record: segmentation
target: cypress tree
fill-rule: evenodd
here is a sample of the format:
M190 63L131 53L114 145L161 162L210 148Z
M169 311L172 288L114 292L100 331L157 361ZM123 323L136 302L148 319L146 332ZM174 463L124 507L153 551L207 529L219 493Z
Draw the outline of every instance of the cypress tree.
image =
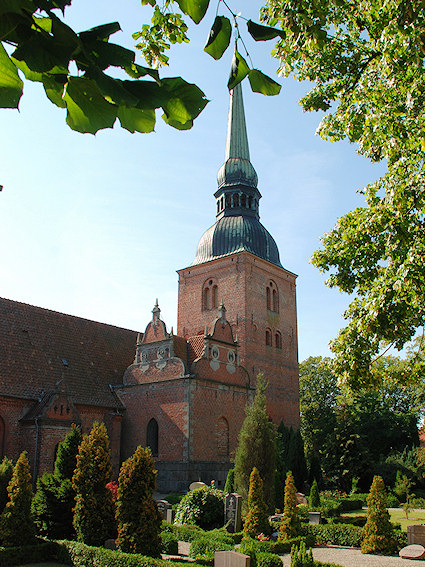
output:
M54 471L55 477L59 480L67 479L72 480L73 475L76 467L76 458L82 439L81 429L73 423L71 429L67 434L64 440L59 445L56 457Z
M110 455L109 441L105 425L95 422L89 435L83 435L78 454L76 467L72 480L72 485L76 495L73 521L78 540L87 544L97 546L104 545L105 540L115 536L116 532L115 515L115 508L111 492L105 485L112 480L112 470Z
M5 456L0 464L0 515L3 510L8 500L8 495L7 488L12 477L13 471L13 465L12 461Z
M314 480L310 491L309 500L309 505L311 509L317 508L320 507L320 495L317 482L315 478Z
M268 519L267 509L264 501L263 492L263 482L257 468L255 468L251 471L248 500L248 513L245 519L243 531L243 536L255 538L262 533L266 535L270 534L270 525Z
M257 468L264 484L264 497L268 510L273 510L274 504L275 445L275 432L273 424L268 417L266 409L266 398L265 394L267 383L262 373L257 378L257 388L255 397L252 405L246 407L246 417L239 434L239 443L236 452L234 474L234 482L236 491L243 497L245 502L248 496L250 475L253 468Z
M26 545L34 542L35 538L35 527L31 513L31 504L32 496L31 477L29 464L26 453L27 452L23 452L18 459L14 468L12 476L7 489L9 499L0 517L0 543L4 546L13 547L22 545L24 537Z
M234 470L232 467L228 472L225 485L224 488L224 494L228 494L233 493L234 489Z
M150 449L139 446L130 458L122 464L119 476L118 489L117 517L118 523L118 534L117 545L122 552L137 553L153 557L159 557L161 550L161 541L160 532L162 519L157 506L153 498L153 492L156 487L156 475L155 464Z
M367 521L362 531L362 536L361 549L362 553L368 553L391 554L397 551L397 545L393 533L393 528L390 521L390 517L386 507L387 501L385 487L383 480L380 476L375 476L372 483L370 492L367 498Z
M75 503L75 492L72 487L72 478L76 463L76 457L82 437L80 429L73 424L65 438L59 445L55 462L54 474L45 472L41 478L37 478L37 489L32 502L32 510L38 533L43 536L55 539L72 539L75 535L73 524L73 510Z
M281 523L279 537L280 542L290 539L299 535L300 523L298 515L296 495L296 490L292 473L289 471L287 474L285 484L284 512L284 516Z
M288 465L293 475L294 479L295 485L299 491L302 491L304 483L307 478L307 467L304 450L304 445L300 430L296 430L291 436L288 454Z

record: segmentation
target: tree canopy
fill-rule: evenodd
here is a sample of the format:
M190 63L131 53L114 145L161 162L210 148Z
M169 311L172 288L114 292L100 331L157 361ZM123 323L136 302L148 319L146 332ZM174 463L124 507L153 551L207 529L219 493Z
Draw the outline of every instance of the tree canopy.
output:
M389 170L383 177L361 190L365 197L365 206L345 214L322 240L323 247L313 255L313 262L320 270L331 273L326 284L354 296L345 316L348 322L330 346L336 356L336 372L351 385L357 387L373 382L372 360L389 344L400 350L424 324L425 316L423 257L424 253L424 214L425 210L423 158L425 146L424 109L425 83L424 65L425 49L425 14L421 0L360 1L353 3L346 0L285 0L268 0L262 16L269 25L282 27L286 38L279 40L273 54L280 60L280 72L286 76L293 72L298 79L311 81L314 85L301 101L304 111L319 110L327 112L318 128L319 136L332 141L346 139L357 144L358 152L374 161L386 160ZM421 369L413 364L405 372L406 377Z

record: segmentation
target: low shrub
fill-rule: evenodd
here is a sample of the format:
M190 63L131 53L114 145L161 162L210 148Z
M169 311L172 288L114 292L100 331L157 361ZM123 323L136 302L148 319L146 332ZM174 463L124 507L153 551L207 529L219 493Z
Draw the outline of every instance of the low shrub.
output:
M205 559L211 557L213 560L215 551L224 551L233 550L233 543L229 543L229 541L224 538L216 537L212 537L205 535L191 542L189 556L192 558L196 559L200 557L205 560Z
M252 558L259 552L271 552L271 547L272 543L266 540L261 542L260 540L247 537L244 537L241 541L238 551L244 554L248 555Z
M0 563L1 567L11 567L33 563L38 563L56 560L60 551L60 547L55 542L43 542L41 543L27 546L11 547L6 548L0 547Z
M81 543L72 541L60 541L61 552L58 556L58 561L77 567L181 567L181 562L166 561L136 554L124 553L107 549L100 547L91 547ZM191 567L197 567L198 563L191 563Z
M408 545L407 537L407 533L406 532L401 530L402 529L395 529L393 533L394 538L396 542L396 546L398 551L399 551L404 547Z
M224 495L222 491L206 486L189 492L183 497L177 507L175 522L182 524L187 523L196 525L204 529L210 529L222 526L223 524Z
M282 559L277 554L265 552L258 552L256 555L256 563L257 567L282 567Z
M357 497L358 496L351 496L353 497L348 497L341 500L340 502L342 511L345 512L356 510L361 510L363 506L363 501L362 499Z
M367 517L363 515L360 515L356 516L338 516L340 517L330 519L330 523L337 524L347 524L362 527L364 526L367 520Z
M394 494L390 493L388 494L387 495L387 507L390 508L398 508L400 504L398 499Z
M185 495L185 493L174 493L172 494L168 494L165 498L166 501L170 503L173 507L179 503Z
M312 547L315 543L315 537L311 534L305 534L307 535L300 536L283 541L273 542L270 547L270 551L276 553L280 554L289 553L294 545L299 546L302 542L307 546Z
M354 547L360 547L361 541L362 528L346 524L327 524L323 525L306 525L302 527L302 535L309 535L314 537L314 543L318 545L338 545Z
M162 553L169 555L178 555L178 540L176 536L173 532L167 531L161 531L161 539L162 543L161 548Z
M199 526L187 524L183 525L172 524L173 532L176 536L179 541L191 542L205 533Z
M425 498L423 497L412 497L409 501L409 502L413 509L414 508L418 508L425 509Z
M328 499L322 499L322 503L320 507L316 510L321 512L322 517L327 518L336 517L340 515L342 510L342 506L341 501Z

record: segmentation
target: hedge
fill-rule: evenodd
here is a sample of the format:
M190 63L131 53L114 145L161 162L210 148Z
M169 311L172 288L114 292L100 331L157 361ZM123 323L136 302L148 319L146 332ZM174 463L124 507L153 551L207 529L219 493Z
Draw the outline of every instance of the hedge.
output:
M10 547L6 548L0 547L0 567L11 567L33 563L41 563L56 560L60 552L60 548L55 542L43 542L38 544L28 546Z
M342 511L346 512L356 510L362 509L363 505L363 500L360 498L354 497L350 497L342 499L340 503Z
M321 545L326 544L347 546L354 547L360 547L362 529L363 528L346 524L325 524L321 525L306 525L302 527L302 531L303 535L310 535L314 536L316 545Z

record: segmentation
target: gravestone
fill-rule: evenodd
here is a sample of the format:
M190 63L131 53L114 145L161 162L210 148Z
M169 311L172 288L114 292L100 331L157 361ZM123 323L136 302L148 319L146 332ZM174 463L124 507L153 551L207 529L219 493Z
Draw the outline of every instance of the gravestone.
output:
M171 506L170 508L166 510L166 516L165 518L168 523L174 523L175 514L175 510L171 509L173 508Z
M167 520L167 514L168 510L171 510L172 508L171 504L168 501L164 500L158 500L156 502L158 509L162 516L164 520Z
M214 567L250 567L250 556L234 551L222 551L220 552L215 552L214 557Z
M425 548L421 545L409 545L400 550L399 555L402 558L415 560L419 560L424 559L425 555Z
M321 512L319 512L309 511L309 524L315 525L316 524L320 524L321 522Z
M417 544L421 545L425 547L425 525L420 524L418 525L411 525L407 526L407 536L409 545Z
M241 513L242 497L235 493L231 493L226 495L225 499L224 518L224 522L229 532L234 533L241 531Z

